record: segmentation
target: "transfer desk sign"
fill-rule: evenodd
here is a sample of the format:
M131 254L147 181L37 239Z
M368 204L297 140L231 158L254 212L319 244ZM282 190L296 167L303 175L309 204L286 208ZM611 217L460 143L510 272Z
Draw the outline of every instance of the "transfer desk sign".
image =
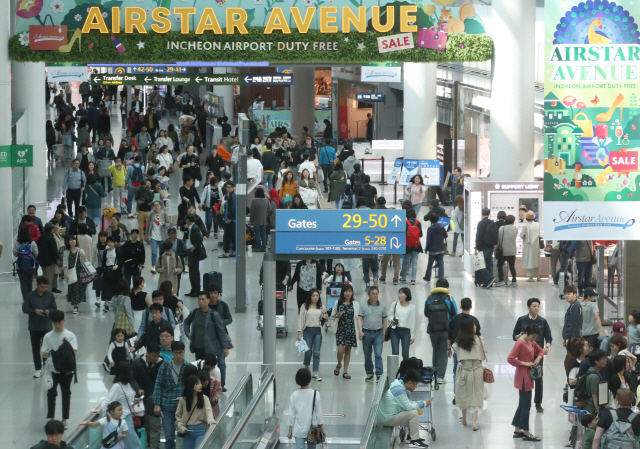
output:
M640 215L640 169L638 163L638 148L640 144L640 35L637 22L640 18L640 1L635 0L569 0L548 2L545 6L546 52L544 118L545 149L544 172L544 220L545 238L564 240L633 240L640 239L640 225L635 221Z

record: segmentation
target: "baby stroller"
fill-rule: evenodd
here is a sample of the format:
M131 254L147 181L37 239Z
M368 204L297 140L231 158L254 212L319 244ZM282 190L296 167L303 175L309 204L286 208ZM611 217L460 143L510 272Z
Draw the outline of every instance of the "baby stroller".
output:
M279 337L282 332L288 337L287 317L286 313L287 293L287 288L285 284L281 284L276 287L276 337ZM261 298L258 304L257 328L261 333L261 337L263 336L264 328L264 316L263 305L264 293L261 287Z

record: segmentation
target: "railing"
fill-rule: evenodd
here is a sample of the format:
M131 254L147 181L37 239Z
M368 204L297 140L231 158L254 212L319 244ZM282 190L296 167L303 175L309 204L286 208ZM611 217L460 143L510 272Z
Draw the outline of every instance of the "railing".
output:
M275 377L272 372L268 372L261 383L247 410L242 416L231 434L223 446L216 446L216 449L222 447L222 449L239 449L255 447L256 444L264 434L275 415L276 397L276 386Z
M210 428L205 435L198 449L216 449L220 448L233 432L241 418L245 415L253 397L253 382L251 373L245 373L241 380L231 394L225 406L216 418L218 422L217 426Z
M382 376L376 388L369 415L365 427L363 435L359 448L362 449L388 449L390 442L390 432L386 432L378 418L378 413L379 405L383 395L388 388L388 380L386 372Z
M92 427L82 426L73 431L67 440L67 446L77 449L87 449L96 447L96 444L100 444L102 437L102 432L101 427ZM89 413L81 422L87 421L91 422L96 421L100 418L99 414L93 413ZM107 393L106 390L98 400L92 410L97 409L102 403Z

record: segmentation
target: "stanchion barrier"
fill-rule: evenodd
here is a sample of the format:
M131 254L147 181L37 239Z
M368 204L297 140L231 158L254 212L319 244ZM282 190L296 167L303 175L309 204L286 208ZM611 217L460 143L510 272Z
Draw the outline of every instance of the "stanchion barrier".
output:
M378 184L383 186L388 184L385 180L385 164L384 166L385 161L384 156L381 156L381 182Z

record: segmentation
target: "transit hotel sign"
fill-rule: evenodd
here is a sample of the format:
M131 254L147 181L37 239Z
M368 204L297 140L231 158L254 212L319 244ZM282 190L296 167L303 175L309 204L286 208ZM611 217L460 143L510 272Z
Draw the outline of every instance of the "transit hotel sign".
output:
M121 75L103 74L91 74L91 85L177 85L190 84L213 85L242 85L242 76L234 74L215 75L209 74L184 74L180 75L172 74L125 74Z

